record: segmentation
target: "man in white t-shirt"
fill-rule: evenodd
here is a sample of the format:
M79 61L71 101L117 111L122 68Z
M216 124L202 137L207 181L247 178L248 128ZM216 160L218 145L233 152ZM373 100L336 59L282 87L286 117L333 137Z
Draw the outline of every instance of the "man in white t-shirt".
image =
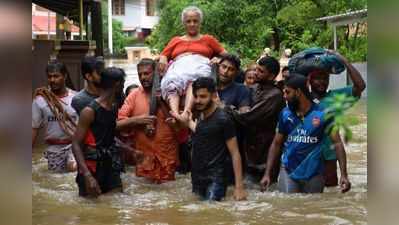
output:
M45 141L48 146L45 152L45 156L48 160L48 169L51 171L57 172L76 171L76 164L71 149L71 136L77 120L77 115L75 111L71 106L72 97L76 94L76 92L66 87L65 81L66 81L68 74L65 65L57 61L51 61L47 66L46 70L49 88L41 88L36 91L34 99L32 103L32 149L37 139L38 132L41 128L45 128ZM58 113L54 113L54 109L59 111Z

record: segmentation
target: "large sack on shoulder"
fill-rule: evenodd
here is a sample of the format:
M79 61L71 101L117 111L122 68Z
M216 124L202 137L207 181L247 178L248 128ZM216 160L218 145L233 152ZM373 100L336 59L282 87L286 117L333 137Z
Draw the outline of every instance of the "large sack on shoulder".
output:
M309 48L296 54L289 60L288 65L290 73L299 73L307 76L311 71L316 70L321 70L326 71L331 74L339 74L345 70L345 66L341 60L337 56L328 53L326 49L321 48L317 47L312 47L314 48Z

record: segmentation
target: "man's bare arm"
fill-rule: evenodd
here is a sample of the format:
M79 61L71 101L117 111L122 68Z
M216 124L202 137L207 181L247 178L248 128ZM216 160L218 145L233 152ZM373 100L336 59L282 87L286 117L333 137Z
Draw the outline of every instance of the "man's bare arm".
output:
M240 155L236 137L233 137L226 141L226 144L232 158L233 167L234 171L235 179L235 185L234 196L236 200L243 200L245 199L247 195L244 189L243 179L242 170L242 164L241 157Z
M95 113L91 108L86 107L82 111L80 115L78 123L77 128L72 139L72 150L78 165L79 171L83 173L84 175L89 174L90 174L90 172L85 163L82 147L84 143L85 138L92 122L94 121Z
M141 115L139 116L129 117L129 118L118 120L116 126L116 130L119 131L124 129L129 128L140 126L153 124L155 122L156 118L156 116L146 115Z
M38 128L32 128L32 151L34 146L35 145L39 130Z
M341 139L338 132L335 132L330 135L332 141L333 141L336 153L337 158L338 160L341 173L340 181L341 191L342 193L349 191L351 187L351 184L348 178L347 169L347 164L345 148Z
M360 97L362 93L366 87L365 81L363 79L359 71L343 56L337 52L332 50L329 51L331 52L340 58L341 60L345 65L348 73L353 83L353 96L358 97Z
M284 135L280 133L276 133L276 134L271 145L269 149L266 166L265 173L261 181L261 190L263 191L267 189L271 182L271 173L272 169L280 154L281 154L282 148L283 142L284 144L285 137Z

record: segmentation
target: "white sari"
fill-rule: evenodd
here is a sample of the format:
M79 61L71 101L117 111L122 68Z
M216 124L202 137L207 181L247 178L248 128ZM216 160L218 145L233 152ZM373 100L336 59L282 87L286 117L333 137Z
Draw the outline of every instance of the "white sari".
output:
M169 67L161 82L161 86L162 98L167 99L170 94L177 94L181 96L184 95L187 88L189 84L195 80L200 77L209 77L211 73L210 61L207 57L197 54L190 54L186 55L178 56L176 59Z

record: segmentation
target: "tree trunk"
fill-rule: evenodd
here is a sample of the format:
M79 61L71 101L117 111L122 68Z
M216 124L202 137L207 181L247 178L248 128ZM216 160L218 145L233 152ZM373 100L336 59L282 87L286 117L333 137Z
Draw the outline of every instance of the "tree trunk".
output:
M280 49L280 42L281 42L280 40L278 28L274 27L273 30L274 31L272 35L272 43L273 41L272 45L274 49L275 50L279 51Z
M346 26L347 30L345 37L345 41L348 41L349 40L350 30L350 25L349 24Z
M356 22L356 27L353 41L352 48L353 50L356 46L357 38L359 29L359 25L361 24L357 23Z

